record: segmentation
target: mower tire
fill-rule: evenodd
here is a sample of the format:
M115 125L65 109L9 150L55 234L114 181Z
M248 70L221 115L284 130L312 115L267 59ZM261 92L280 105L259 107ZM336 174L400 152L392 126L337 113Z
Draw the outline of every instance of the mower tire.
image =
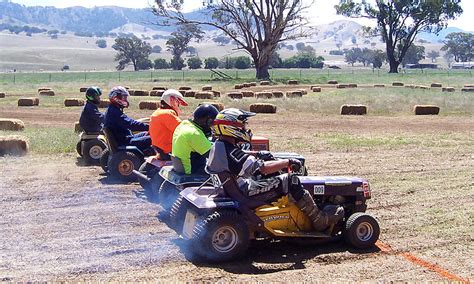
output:
M369 248L374 246L380 234L380 228L378 222L371 216L365 213L358 212L351 215L348 219L345 225L344 236L346 242L351 245L357 248L362 249Z
M137 177L133 174L133 170L135 170L139 168L141 164L141 160L135 153L124 151L120 151L113 154L110 159L108 166L109 170L112 176L120 181L129 182L137 181Z
M81 157L83 156L82 151L82 141L79 141L76 145L76 151L79 155Z
M159 189L159 201L161 206L168 215L170 211L172 206L179 196L179 191L176 187L176 186L167 181L163 181Z
M108 164L110 153L108 149L105 149L103 152L101 157L99 161L100 161L100 165L106 174L108 171Z
M96 139L92 139L84 142L84 146L82 151L83 153L83 157L88 164L96 165L100 164L100 160L105 149L106 149L106 145L102 140Z
M187 201L184 197L180 195L176 200L172 206L170 211L170 215L169 222L171 228L179 235L182 233L187 211L190 205L189 201Z

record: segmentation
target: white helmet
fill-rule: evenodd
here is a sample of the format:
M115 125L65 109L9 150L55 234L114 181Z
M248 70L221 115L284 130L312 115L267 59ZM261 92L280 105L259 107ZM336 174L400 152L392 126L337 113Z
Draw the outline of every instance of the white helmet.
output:
M162 101L169 105L169 106L173 106L173 101L177 101L178 105L187 106L189 106L188 105L184 99L183 95L177 90L173 89L168 89L163 93L161 97L161 101Z

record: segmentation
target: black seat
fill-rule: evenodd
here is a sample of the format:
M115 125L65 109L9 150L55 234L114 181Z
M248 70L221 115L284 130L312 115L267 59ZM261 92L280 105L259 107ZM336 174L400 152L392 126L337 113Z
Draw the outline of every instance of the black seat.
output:
M107 145L110 152L110 153L114 153L117 152L118 146L115 137L110 129L106 127L104 127L103 130L104 135L106 139Z
M185 174L185 170L183 165L181 161L178 157L171 155L171 159L173 168L174 171L180 174Z

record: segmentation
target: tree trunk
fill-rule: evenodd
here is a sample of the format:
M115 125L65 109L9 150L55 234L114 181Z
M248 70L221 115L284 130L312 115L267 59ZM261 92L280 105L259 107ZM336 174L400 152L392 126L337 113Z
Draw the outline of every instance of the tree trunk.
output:
M269 80L270 76L268 71L269 65L269 59L270 57L262 53L265 51L262 51L259 57L255 58L253 58L255 66L256 72L256 78L260 80Z
M394 49L390 48L387 48L387 60L388 58L390 68L389 73L398 73L398 68L400 64L400 62L396 60L394 53Z

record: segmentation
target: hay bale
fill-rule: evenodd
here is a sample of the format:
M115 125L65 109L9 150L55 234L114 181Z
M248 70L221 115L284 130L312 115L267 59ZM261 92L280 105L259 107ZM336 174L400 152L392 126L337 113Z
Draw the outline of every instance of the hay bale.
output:
M442 88L442 84L440 83L432 83L431 86L431 88Z
M192 90L192 87L188 86L182 86L177 90L184 91Z
M270 85L270 81L261 81L260 84L261 86Z
M298 89L297 91L303 92L302 93L303 97L305 95L307 95L307 93L308 93L306 89Z
M64 101L64 103L65 107L69 107L84 106L85 102L83 99L70 98L66 98Z
M415 105L414 107L414 111L415 115L438 115L440 110L441 109L437 106L433 105Z
M442 87L442 92L455 92L455 88L453 87Z
M338 81L334 80L330 80L326 83L332 85L337 85L338 83Z
M150 96L162 97L161 96L163 95L164 91L165 90L153 90L150 92Z
M347 84L347 87L350 88L357 88L358 86L358 85L354 83Z
M184 96L187 91L190 91L188 90L177 90Z
M140 101L139 104L139 109L142 110L155 110L159 108L160 104L160 102L158 101Z
M251 87L257 86L257 83L255 82L251 82L249 83Z
M223 104L222 103L210 102L201 102L203 103L199 103L199 105L208 104L212 105L218 109L220 111L221 111L225 108Z
M202 91L212 91L212 85L206 85L202 87Z
M7 95L3 92L0 92L0 98L5 98L6 96Z
M242 86L243 88L247 88L251 87L251 84L249 83L243 83Z
M290 91L286 92L286 97L289 98L301 98L303 95L304 94L300 91Z
M97 107L102 108L106 108L110 105L110 101L108 100L100 100L99 106Z
M39 88L38 88L37 92L39 93L43 91L48 91L53 89L46 87L41 87Z
M40 91L39 94L41 96L55 96L55 92L52 90L42 90L44 91Z
M284 93L281 91L273 91L272 94L273 97L276 98L282 98L284 97Z
M243 98L244 97L254 97L255 95L256 94L252 91L242 91Z
M264 103L254 103L256 104L252 104L248 107L251 112L260 113L276 113L277 109L276 105Z
M256 92L255 95L256 98L259 99L269 99L273 97L273 96L272 92Z
M212 92L214 97L220 97L221 96L221 92L217 91L210 91Z
M405 89L406 88L414 89L416 87L414 85L408 84L410 85L405 85Z
M79 133L84 131L82 127L81 127L79 122L75 122L74 131L75 133Z
M22 156L26 155L29 149L28 141L26 137L15 135L10 135L8 136L0 136L0 156L10 155L17 156Z
M314 92L321 92L322 90L322 88L320 87L313 87L310 89Z
M474 88L474 85L464 85L464 88Z
M196 92L195 94L195 98L198 99L210 99L214 98L214 94L211 92Z
M394 82L393 81L392 86L397 87L403 87L404 85L404 83L402 82Z
M39 99L37 98L20 98L18 101L18 106L38 106L39 104Z
M342 105L340 111L341 115L363 115L367 114L367 106L363 105Z
M143 90L135 90L133 95L136 96L149 96L149 91Z
M0 130L16 131L20 131L24 130L25 125L24 125L23 121L22 121L18 119L10 119L0 118Z
M86 92L88 88L86 87L81 87L79 91L81 93Z
M385 84L374 84L374 88L385 88Z
M413 88L417 89L428 90L429 88L429 87L422 85L415 85L415 87Z
M338 89L344 89L348 87L346 84L337 84L336 87Z
M474 88L462 88L461 91L464 92L474 92Z
M243 85L241 84L236 84L235 86L234 84L234 89L242 89L243 87Z
M134 96L134 94L135 90L133 90L127 89L129 93L130 96Z
M190 90L186 91L185 92L184 97L195 97L196 91Z
M227 97L233 99L241 99L243 98L243 94L240 92L230 92L226 94Z
M165 91L169 88L162 86L156 86L152 88L152 91Z
M287 83L289 85L298 85L299 84L298 80L288 80Z

